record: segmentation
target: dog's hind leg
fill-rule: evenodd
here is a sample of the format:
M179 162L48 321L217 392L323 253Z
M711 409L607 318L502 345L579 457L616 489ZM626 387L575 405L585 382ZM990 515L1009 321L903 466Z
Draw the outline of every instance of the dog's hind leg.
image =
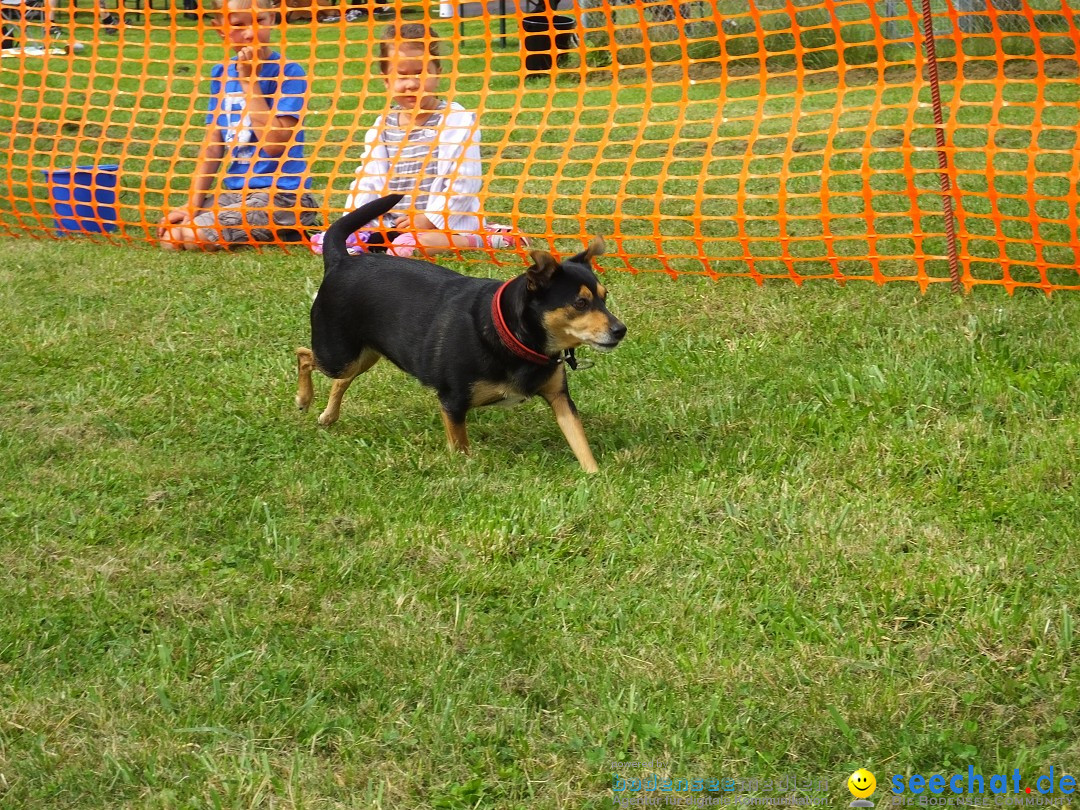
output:
M560 366L550 380L541 388L540 392L552 409L563 434L583 470L588 473L598 472L599 468L593 456L584 432L583 426L567 388L564 368Z
M323 426L330 426L339 418L342 399L354 379L368 370L380 359L381 355L370 349L364 349L356 360L348 365L339 377L335 378L332 387L327 406L318 419L319 424Z
M298 379L298 384L295 402L298 409L306 411L310 405L314 394L312 380L312 372L315 367L313 352L307 348L296 348Z

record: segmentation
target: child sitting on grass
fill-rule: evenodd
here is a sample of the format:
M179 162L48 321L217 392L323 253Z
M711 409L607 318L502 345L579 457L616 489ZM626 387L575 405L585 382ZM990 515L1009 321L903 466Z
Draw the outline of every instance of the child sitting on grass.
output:
M163 250L214 250L226 246L279 241L295 242L304 240L303 228L319 226L318 203L305 189L310 187L303 150L304 136L300 121L307 91L306 73L299 64L287 62L267 45L276 24L278 0L239 0L214 0L218 12L213 15L214 23L236 55L212 70L206 134L201 147L188 205L170 210L159 223L158 236ZM224 160L229 159L216 198L209 192Z
M515 248L528 242L510 235L508 227L480 222L478 195L482 188L479 129L476 114L437 95L441 66L438 38L422 23L387 26L379 38L376 53L378 68L385 78L392 110L379 118L365 136L365 146L346 205L350 211L387 194L402 193L406 197L379 222L350 236L350 252L386 250L398 256L411 256L420 251L427 255L455 248ZM312 250L321 253L321 233L312 238Z

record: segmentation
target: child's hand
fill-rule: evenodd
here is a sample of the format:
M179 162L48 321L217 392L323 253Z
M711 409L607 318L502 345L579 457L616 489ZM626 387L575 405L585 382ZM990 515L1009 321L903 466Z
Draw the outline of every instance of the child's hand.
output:
M235 62L236 71L239 78L243 80L250 80L256 73L256 62L258 49L252 46L248 46L238 50Z
M413 216L411 223L414 230L438 230L436 227L426 215L422 213L418 213L414 218Z
M164 238L168 230L170 225L187 224L190 222L190 212L188 208L184 207L182 208L176 208L169 210L160 221L157 233L159 239Z
M392 222L392 229L402 231L431 230L438 230L425 214L418 213L414 216L402 215Z

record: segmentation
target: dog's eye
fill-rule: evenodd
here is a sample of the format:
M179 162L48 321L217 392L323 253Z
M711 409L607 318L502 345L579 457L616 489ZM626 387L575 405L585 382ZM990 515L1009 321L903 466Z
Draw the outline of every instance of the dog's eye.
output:
M589 308L589 301L583 297L579 297L574 303L574 308L579 311L583 311Z

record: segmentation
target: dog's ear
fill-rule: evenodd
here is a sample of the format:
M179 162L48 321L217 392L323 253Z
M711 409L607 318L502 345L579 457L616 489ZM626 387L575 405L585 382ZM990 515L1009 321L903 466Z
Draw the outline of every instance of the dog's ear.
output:
M576 263L590 265L593 258L604 254L606 247L603 238L599 236L595 236L585 251L582 252L573 257L572 261Z
M548 285L555 273L559 268L559 263L550 253L540 250L535 250L530 253L534 263L526 272L528 291L533 292Z

